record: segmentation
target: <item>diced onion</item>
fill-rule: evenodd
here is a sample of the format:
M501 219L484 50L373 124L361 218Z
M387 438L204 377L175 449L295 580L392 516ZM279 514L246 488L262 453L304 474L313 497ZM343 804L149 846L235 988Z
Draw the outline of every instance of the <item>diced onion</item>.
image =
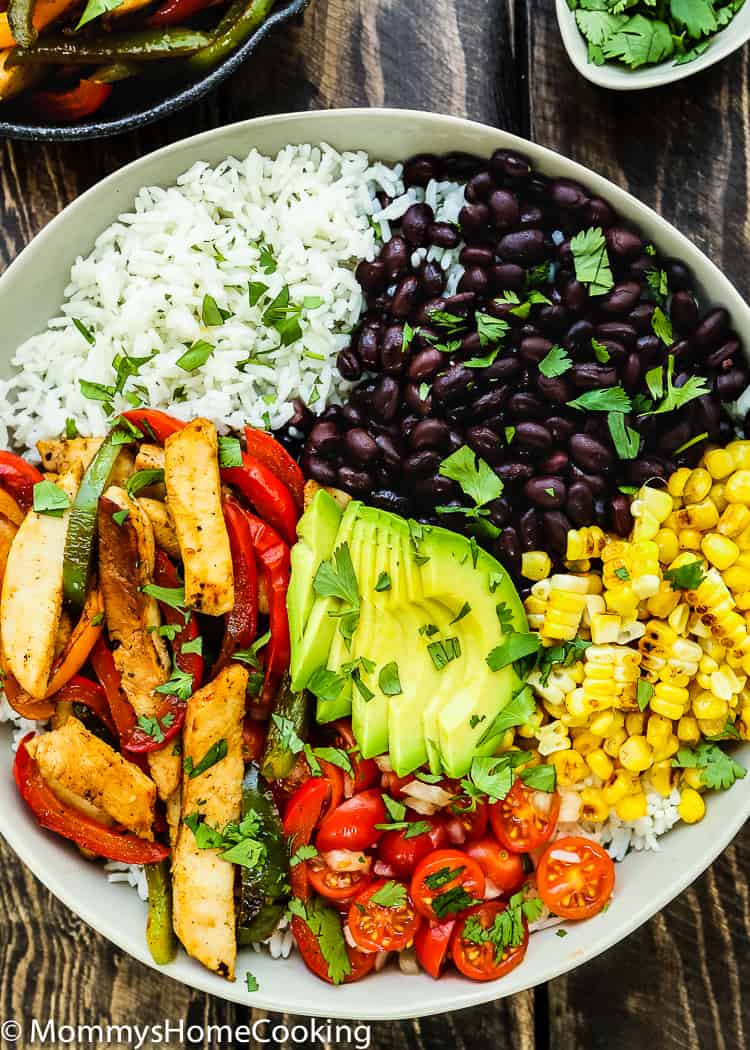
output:
M391 772L393 768L388 754L383 754L385 755L376 756L374 760L378 768L382 772Z
M395 875L395 871L391 866L380 860L376 860L373 870L374 874L380 877L387 878L393 878Z
M406 796L411 800L415 800L433 806L435 810L446 807L454 800L454 795L447 791L439 785L429 784L415 779L404 786L401 790L402 795ZM412 807L417 809L416 804Z
M391 953L386 951L379 951L376 955L374 967L375 972L379 972L383 969L387 962Z
M409 975L418 975L421 971L416 956L416 952L414 948L406 948L399 951L399 967L402 972Z
M552 794L548 792L535 791L532 798L532 803L536 812L543 816L547 815L550 811L552 803Z
M347 872L360 871L369 871L371 864L371 858L367 857L362 851L353 851L342 849L340 850L332 850L321 855L328 867L335 871Z
M550 858L562 862L574 864L579 864L581 859L579 855L571 851L567 851L562 849L551 848L549 852Z
M559 793L561 801L560 810L558 820L561 823L576 822L580 816L581 808L581 800L578 792L561 789Z
M445 830L449 840L454 845L462 845L466 840L466 830L459 819L454 819L447 822L445 826Z
M489 877L485 877L485 886L484 899L489 900L502 896L502 890L495 885Z

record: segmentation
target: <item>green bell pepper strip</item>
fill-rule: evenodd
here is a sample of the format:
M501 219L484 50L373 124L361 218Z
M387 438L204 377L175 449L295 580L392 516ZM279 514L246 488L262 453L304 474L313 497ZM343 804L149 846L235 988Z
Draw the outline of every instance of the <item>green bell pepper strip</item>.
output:
M242 0L232 4L212 34L210 43L189 58L185 64L188 72L200 72L211 68L242 44L258 26L264 22L273 8L275 0Z
M284 735L276 721L272 719L269 724L261 766L262 775L269 781L282 780L290 774L297 757L284 742ZM295 732L299 738L305 739L309 714L308 694L304 691L294 692L291 688L289 675L286 671L281 681L274 705L274 713L292 724Z
M9 0L7 12L9 25L15 42L24 47L32 47L38 37L38 33L32 22L34 0Z
M260 818L257 836L265 848L263 862L253 869L241 867L241 889L238 913L238 944L245 945L265 939L273 930L284 909L289 893L289 858L280 816L271 791L259 773L257 764L253 763L247 767L242 787L242 818L253 812Z
M33 48L15 48L8 57L9 66L33 63L50 64L75 64L110 63L134 59L145 62L173 58L183 58L206 49L212 39L209 34L190 29L177 28L171 29L137 31L129 33L85 37L43 36Z
M149 949L154 960L159 965L166 965L174 959L177 951L177 940L173 929L172 912L172 896L169 861L165 860L157 864L146 864L145 869L149 893L146 936Z
M99 501L106 487L114 465L123 445L122 432L116 428L104 440L84 474L72 507L68 527L64 552L63 571L63 588L64 598L73 610L80 613L84 606L93 559L96 531L97 514Z

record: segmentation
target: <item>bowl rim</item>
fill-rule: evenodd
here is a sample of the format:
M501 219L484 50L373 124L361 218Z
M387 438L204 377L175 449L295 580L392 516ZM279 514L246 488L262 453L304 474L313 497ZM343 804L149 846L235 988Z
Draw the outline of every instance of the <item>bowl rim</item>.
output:
M238 981L231 985L191 961L181 968L182 957L166 968L157 966L151 958L141 929L135 934L118 924L115 909L105 912L84 896L76 897L62 864L46 866L41 857L40 835L60 849L59 839L40 829L27 811L18 808L18 821L6 820L1 835L36 877L70 909L128 954L185 985L243 1005L310 1016L379 1021L423 1016L472 1007L530 988L563 974L609 949L663 908L703 872L736 835L750 815L750 775L734 786L730 802L722 806L723 823L714 820L713 837L699 853L684 850L683 828L672 831L683 865L665 863L669 875L642 903L614 921L613 908L594 942L555 959L555 952L538 965L533 980L523 980L523 966L498 982L476 984L451 977L436 985L428 977L410 979L423 982L406 1005L389 1006L387 997L367 996L365 1003L356 998L359 984L341 986L330 997L324 984L311 993L303 989L287 994L282 986L274 993L267 990L271 982L264 982L259 992L249 995ZM266 116L203 132L156 150L106 177L71 203L29 243L0 278L0 298L29 255L36 256L76 215L85 218L89 198L115 189L117 181L168 156L177 161L180 153L205 148L225 137L244 136L251 147L256 128L272 125L290 125L289 142L325 142L317 128L339 120L357 121L357 127L386 121L419 122L425 136L440 141L440 131L466 140L478 136L477 152L485 153L499 147L524 151L536 166L559 173L560 177L578 178L593 191L609 195L618 210L634 213L657 243L665 235L720 284L723 299L736 318L740 314L750 335L750 309L725 275L696 246L657 213L602 176L552 150L502 130L464 119L415 110L351 108ZM0 791L13 792L13 784L7 785L10 749L0 761ZM141 186L159 179L145 174ZM658 854L651 854L651 864L663 863ZM6 726L0 730L0 740L10 735ZM576 945L575 935L566 943ZM750 744L742 752L747 759Z
M81 141L111 137L132 130L140 129L199 101L220 85L241 66L273 28L304 12L312 0L285 0L282 6L273 9L266 19L244 42L204 76L186 83L155 104L108 120L95 120L68 125L42 125L32 123L0 120L0 135L14 140L47 141Z
M706 70L731 55L750 40L750 10L739 9L732 21L718 33L707 50L691 62L677 65L669 60L636 70L631 70L614 63L598 66L588 61L586 44L566 0L556 0L556 12L559 28L568 57L578 73L590 82L600 87L616 91L638 91L672 84ZM736 37L731 36L734 23L743 13L747 24Z

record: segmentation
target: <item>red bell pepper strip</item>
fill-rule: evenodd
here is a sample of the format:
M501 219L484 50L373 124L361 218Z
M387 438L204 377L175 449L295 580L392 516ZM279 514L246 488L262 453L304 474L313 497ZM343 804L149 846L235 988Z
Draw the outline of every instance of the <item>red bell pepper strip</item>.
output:
M34 485L44 480L38 469L20 457L10 452L0 450L0 485L4 486L16 500L24 511L29 511L33 504L33 491Z
M327 780L317 776L307 781L298 788L290 798L285 809L282 827L283 833L292 839L289 852L293 854L300 846L309 844L314 830L320 821L324 807L329 796L330 786ZM309 899L310 893L307 871L307 862L303 861L291 867L290 878L293 895L304 901Z
M266 431L248 426L244 428L247 452L267 467L292 493L299 511L303 509L305 480L300 467L279 441Z
M259 567L266 580L269 599L269 622L271 638L264 651L265 667L264 698L268 698L272 685L272 676L281 674L288 668L291 654L286 598L290 577L290 552L288 547L277 533L267 524L249 511L244 512L248 522Z
M214 0L166 0L152 15L147 18L145 24L150 27L159 27L180 24L213 4Z
M235 601L234 608L225 616L225 630L220 653L217 663L217 669L223 667L232 657L235 651L249 647L257 637L258 621L258 580L256 558L249 524L242 508L235 501L227 499L223 505L224 518L229 537L233 568Z
M121 686L121 676L115 665L112 653L101 636L88 658L93 668L96 676L105 693L117 734L121 742L129 733L136 724L136 715Z
M158 725L158 735L154 735L137 723L121 741L123 753L127 756L148 754L162 749L181 732L186 715L187 703L172 694L165 696L153 718Z
M30 105L33 111L55 121L66 122L77 121L93 114L106 102L112 91L112 85L81 78L77 86L65 91L34 91L30 97Z
M117 729L107 699L105 691L100 684L80 675L75 675L56 693L54 699L57 703L61 702L78 703L87 706L113 734L117 735Z
M28 734L19 744L14 763L14 779L22 797L34 814L40 825L76 843L79 847L110 860L131 864L157 863L169 857L169 848L160 843L146 841L131 833L120 833L93 820L62 802L45 783L36 763L27 752L26 743L34 734Z
M166 438L184 428L186 424L166 413L159 410L145 408L128 410L121 415L145 434L143 435L164 444Z
M221 468L221 476L223 481L236 487L253 506L259 515L280 533L285 542L290 546L296 542L296 526L299 515L294 499L289 489L260 461L247 453L242 453L242 467Z

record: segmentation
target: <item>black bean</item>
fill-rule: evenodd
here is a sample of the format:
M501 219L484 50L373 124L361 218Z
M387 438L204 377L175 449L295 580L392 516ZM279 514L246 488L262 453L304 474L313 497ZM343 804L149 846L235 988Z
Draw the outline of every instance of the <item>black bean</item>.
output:
M388 283L389 274L385 263L379 259L372 261L363 260L359 264L355 272L356 279L364 290L370 293L380 291L386 287Z
M567 282L563 290L563 301L567 309L573 313L579 313L584 309L588 301L588 292L586 286L577 280L572 280Z
M551 416L544 421L550 432L555 442L559 444L566 444L577 428L576 424L569 420L561 416Z
M320 455L313 452L308 452L302 458L301 464L304 474L320 484L330 486L336 484L338 479L338 472L336 467Z
M504 449L498 434L489 426L485 424L478 424L469 427L466 432L466 444L482 458L494 466L501 460L504 454Z
M385 374L379 381L373 393L373 413L382 421L389 422L395 418L398 412L400 397L400 385L394 377Z
M534 205L522 208L518 224L523 229L529 229L538 227L543 224L545 216L544 210L541 207Z
M624 388L629 394L633 395L637 392L642 373L642 368L641 359L638 353L634 351L629 354L627 358L621 374L622 384Z
M399 374L404 370L406 363L406 355L403 348L404 330L403 325L399 324L388 325L383 334L380 355L381 369L390 374Z
M421 416L426 416L432 411L432 397L429 387L423 399L419 391L423 388L421 383L407 383L404 392L404 397L408 407L415 413Z
M593 519L594 503L592 490L585 482L577 481L569 487L565 507L567 515L575 526L581 527L590 523Z
M601 342L613 340L621 344L627 350L634 349L637 336L636 330L633 325L622 321L607 321L597 326L596 331L596 338Z
M696 345L704 353L713 349L721 343L726 337L729 325L729 316L726 310L722 308L716 308L706 313L692 335Z
M528 178L531 173L531 166L526 157L513 151L498 148L493 154L490 160L490 169L493 176L497 181L501 181L505 178L512 180L520 180Z
M693 281L692 273L685 263L679 260L667 260L664 266L668 276L668 283L669 289L673 292L690 288Z
M569 445L571 455L576 464L585 471L595 473L609 469L613 463L613 455L609 448L600 441L588 434L578 433L571 438Z
M682 419L665 429L660 429L657 440L658 449L667 453L671 453L690 439L692 430L691 425L688 419Z
M725 403L731 402L737 399L748 384L749 375L746 368L736 367L725 372L721 372L716 379L716 387L720 400Z
M691 402L690 409L695 433L708 432L710 440L717 440L719 433L721 410L718 400L711 395L705 395Z
M656 306L652 303L640 303L632 309L628 317L629 322L633 325L637 332L643 335L652 333L652 319L654 312Z
M695 299L691 293L685 290L678 290L673 294L670 305L670 317L674 326L679 332L688 334L694 330L698 322L699 314L698 307Z
M451 367L435 379L432 386L432 394L438 400L445 403L449 403L458 399L465 393L474 380L473 371L459 364Z
M717 369L736 356L741 354L741 349L739 341L735 338L731 338L707 357L705 363L711 368Z
M362 374L362 367L358 357L351 347L349 347L339 352L337 356L337 367L341 375L344 379L352 382L358 380Z
M591 340L594 335L594 325L588 320L582 319L575 322L570 326L565 334L563 342L566 349L575 354L584 351L590 350L591 344Z
M389 489L380 489L372 492L367 500L374 506L380 509L386 510L404 517L408 517L411 512L411 508L409 499Z
M428 230L434 219L434 213L431 207L424 203L415 203L408 208L401 220L401 233L411 247L421 247L427 243Z
M354 402L350 401L341 407L341 418L348 427L357 427L362 425L366 420L365 412L362 407Z
M542 230L536 229L527 229L522 231L505 234L498 243L498 252L504 262L513 262L526 267L536 265L543 261L546 254L545 239Z
M445 282L445 278L444 273L440 265L435 260L425 260L421 265L418 272L418 278L423 294L430 297L438 296L442 292Z
M615 285L611 292L598 303L599 311L607 317L617 316L627 314L637 303L641 294L641 287L636 281L627 281Z
M422 420L415 425L409 436L409 441L411 448L417 451L427 449L444 450L449 444L449 426L441 420L432 418Z
M485 170L479 172L470 179L466 184L465 193L466 200L470 202L475 203L480 201L487 202L494 188L494 183L489 171Z
M507 400L509 395L509 388L505 386L496 386L488 392L476 398L473 402L470 409L471 417L476 419L481 420L494 415L501 411Z
M430 502L433 507L437 504L441 505L450 501L455 495L456 487L451 480L438 474L432 474L426 477L419 477L414 484L414 489L417 499Z
M604 477L600 474L591 474L582 470L572 463L570 475L574 482L583 482L591 491L595 497L604 494L607 489L607 483Z
M408 375L410 379L416 382L424 381L433 377L444 364L445 360L443 354L438 350L433 347L429 347L421 351L412 358L408 368Z
M495 472L500 479L506 484L511 484L523 482L532 477L534 473L534 469L532 465L518 460L502 463L495 467Z
M407 186L415 186L426 187L431 180L438 177L440 170L440 160L432 154L419 154L405 161L403 175L404 181Z
M538 398L531 394L525 393L516 393L511 396L507 404L507 411L510 417L515 420L534 419L543 418L547 411L546 407Z
M537 363L543 359L549 352L552 348L553 344L551 341L539 336L530 336L521 341L519 349L520 356L526 361L532 363Z
M519 518L518 530L523 551L526 551L539 549L541 544L539 515L534 508L529 508Z
M470 291L467 291L444 298L445 309L450 312L463 316L468 315L474 308L476 300L476 294Z
M642 253L644 245L640 236L635 232L622 226L611 226L605 233L608 251L618 258L627 259L632 259Z
M542 523L543 534L549 551L561 558L565 555L567 546L567 535L571 527L570 519L561 511L551 510L543 512Z
M343 466L338 469L337 476L337 485L352 494L363 494L371 490L373 486L372 478L367 471L355 469L348 466Z
M588 226L599 227L605 229L613 224L614 220L614 214L608 203L600 198L594 197L589 201L585 211Z
M475 293L480 297L486 294L489 284L489 278L487 272L482 268L478 266L474 266L465 270L460 279L458 285L458 292L465 292L470 291Z
M341 419L341 406L335 405L329 405L324 409L319 418L322 421L338 423ZM357 392L363 389L367 384L362 384L357 388Z
M501 562L507 567L517 568L520 561L522 550L519 537L515 528L509 526L503 529L497 542L498 552Z
M402 319L407 318L411 312L416 301L419 291L419 282L417 277L412 274L403 278L399 284L392 299L390 308L393 316Z
M528 448L536 450L546 451L552 447L553 441L552 437L548 429L541 423L529 421L527 422L519 422L516 427L515 436L514 440L521 448Z
M460 151L452 151L445 154L442 158L442 169L443 177L452 179L456 181L465 181L478 171L486 168L486 161L475 155Z
M461 229L466 237L471 240L475 239L477 235L483 233L486 229L488 225L490 217L490 211L488 205L481 203L468 203L463 207L459 213L458 219Z
M490 278L493 286L497 291L509 290L520 292L524 286L526 274L524 268L512 263L504 263L493 266L490 272Z
M459 262L465 267L479 266L485 268L492 266L494 259L494 255L491 249L483 246L473 245L467 245L462 250L459 257Z
M551 180L549 187L550 197L556 206L565 211L576 211L586 206L589 201L588 193L579 183L563 178Z
M441 459L440 455L431 450L424 449L417 452L412 453L403 460L402 467L404 474L410 477L423 477L428 474L435 474L440 466Z
M462 357L467 358L478 354L483 351L482 342L481 338L478 332L471 332L462 338L461 343L460 350Z
M619 536L624 537L628 536L631 531L633 524L633 520L630 509L630 502L628 498L625 494L618 494L613 496L610 502L610 515L611 527Z
M397 425L400 436L407 439L417 422L419 422L420 416L410 413L401 418L401 419Z
M358 357L364 367L369 370L377 370L379 366L379 342L380 334L378 329L369 325L362 328L357 339L356 349Z
M654 259L649 255L645 253L631 261L628 267L628 275L638 280L642 280L647 272L654 269Z
M511 517L511 506L508 500L501 496L487 504L487 508L489 511L489 519L496 527L501 528L507 525Z
M667 473L663 464L661 461L651 457L642 457L637 460L629 461L626 466L626 474L628 483L640 486L648 482L658 478L664 478Z
M553 476L539 476L531 479L524 486L524 496L535 506L543 510L550 510L562 508L567 496L567 487L561 479Z
M392 436L384 433L380 433L375 435L375 443L385 464L392 468L399 468L402 460L403 452Z
M654 355L661 356L662 352L662 345L659 339L654 335L645 335L637 337L636 348L641 358L642 362L649 362Z
M320 421L313 426L308 437L308 448L312 451L328 457L337 453L340 447L341 437L338 428L335 423L327 421Z
M539 463L539 469L542 474L553 474L561 476L565 476L569 472L570 462L568 454L560 448L551 453Z
M427 233L427 239L428 243L433 244L439 247L450 249L454 248L460 243L460 237L458 232L452 224L444 222L433 222L429 227Z
M600 389L616 385L618 380L617 371L614 367L592 363L582 363L574 365L570 373L573 382L577 388L585 390Z
M396 234L382 247L379 258L385 265L388 273L391 278L399 277L409 269L410 251L404 238Z
M517 225L520 217L520 210L518 200L514 194L504 189L496 189L488 199L494 225L497 230L507 230Z
M538 308L537 317L537 323L546 333L558 335L562 333L568 325L570 320L568 312L561 304L553 304L551 305L544 305Z

